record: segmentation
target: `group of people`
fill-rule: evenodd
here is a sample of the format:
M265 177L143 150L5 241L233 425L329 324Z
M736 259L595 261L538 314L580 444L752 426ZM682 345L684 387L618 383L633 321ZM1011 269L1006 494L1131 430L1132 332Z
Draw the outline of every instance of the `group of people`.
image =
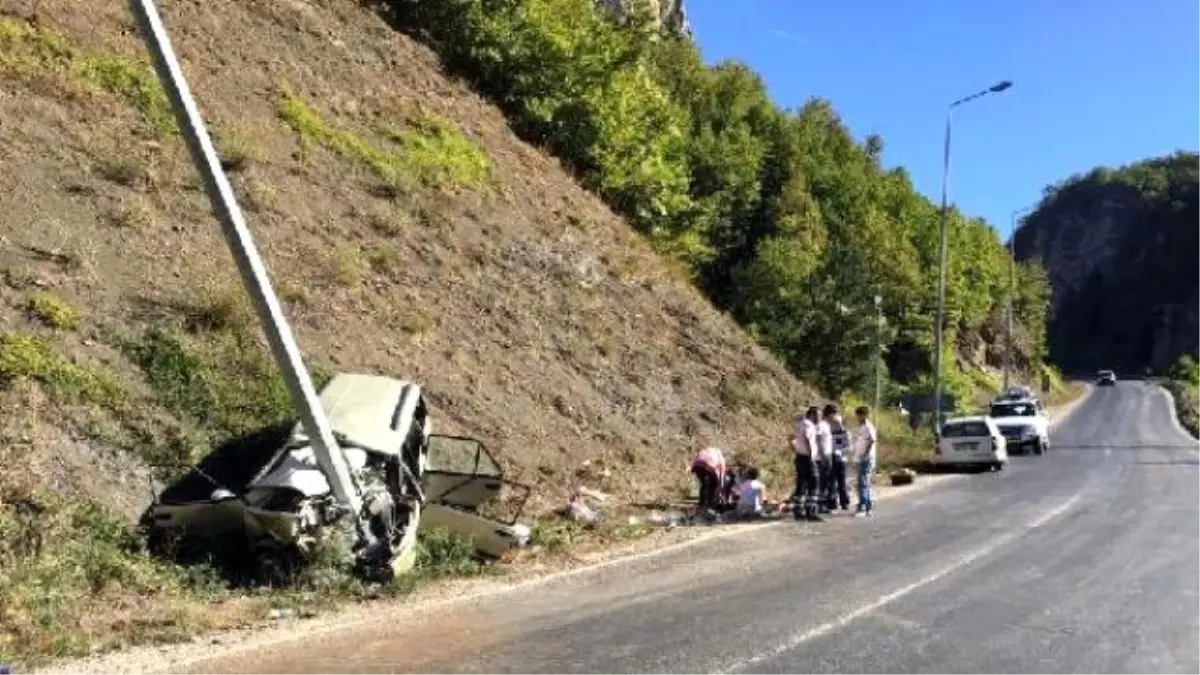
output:
M850 497L847 487L848 468L852 462L856 471L858 499L856 517L870 516L873 507L871 477L875 468L878 436L867 405L856 408L857 433L852 435L835 405L827 404L822 411L813 405L795 421L791 443L794 453L796 475L795 490L792 497L793 511L796 518L818 521L836 509L849 510Z
M873 507L871 479L876 463L877 432L866 405L855 409L857 428L853 434L844 421L836 405L830 404L821 409L813 405L795 420L789 442L795 469L795 488L789 500L794 518L821 522L823 515L838 510L849 510L851 501L846 479L852 466L857 479L857 517L870 516ZM738 516L749 517L762 516L765 505L765 488L758 468L750 465L728 467L721 449L703 444L693 459L691 471L699 483L699 505L702 511L731 511Z

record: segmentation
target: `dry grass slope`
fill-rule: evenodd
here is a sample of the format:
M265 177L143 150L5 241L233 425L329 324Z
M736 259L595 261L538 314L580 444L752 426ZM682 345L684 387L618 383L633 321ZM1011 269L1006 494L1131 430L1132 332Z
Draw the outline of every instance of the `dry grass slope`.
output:
M677 276L644 242L546 155L516 139L497 110L442 73L432 53L398 35L352 0L216 0L160 3L178 50L305 353L319 375L338 368L412 377L426 384L436 407L436 430L477 435L489 443L513 477L535 485L537 513L557 507L582 463L608 466L600 486L629 501L676 496L686 483L683 462L698 435L751 454L777 451L791 411L816 397ZM264 598L230 598L204 573L169 569L138 553L125 528L147 501L147 482L223 439L288 416L288 401L263 349L224 245L121 1L6 0L0 8L0 118L7 170L0 175L0 461L0 660L82 652L131 640L178 639L197 628L233 623L262 610ZM446 558L454 545L433 543L426 556ZM570 530L544 530L567 542ZM40 547L21 543L40 532Z

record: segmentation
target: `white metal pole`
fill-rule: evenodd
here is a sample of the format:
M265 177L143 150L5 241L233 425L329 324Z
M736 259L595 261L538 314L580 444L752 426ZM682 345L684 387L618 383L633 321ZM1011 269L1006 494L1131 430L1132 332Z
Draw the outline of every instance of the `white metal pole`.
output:
M187 84L165 28L152 0L131 0L132 10L152 59L156 73L169 99L194 165L201 176L214 213L219 221L246 290L251 299L275 360L284 377L293 403L314 451L315 456L336 498L350 510L355 522L360 524L361 501L357 490L315 391L301 355L227 178L224 173L197 106Z

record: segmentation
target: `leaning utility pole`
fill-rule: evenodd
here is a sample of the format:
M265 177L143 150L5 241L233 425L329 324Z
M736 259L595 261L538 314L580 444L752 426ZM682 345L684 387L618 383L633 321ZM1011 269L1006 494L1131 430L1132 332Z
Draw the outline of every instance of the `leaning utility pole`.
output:
M362 526L360 497L341 450L336 441L293 336L228 180L220 166L218 157L184 76L163 23L152 0L131 0L132 11L153 61L154 69L168 97L193 163L203 179L205 190L267 339L275 361L285 379L291 398L320 467L330 484L331 491L341 504L348 509L362 536L369 538L371 534Z

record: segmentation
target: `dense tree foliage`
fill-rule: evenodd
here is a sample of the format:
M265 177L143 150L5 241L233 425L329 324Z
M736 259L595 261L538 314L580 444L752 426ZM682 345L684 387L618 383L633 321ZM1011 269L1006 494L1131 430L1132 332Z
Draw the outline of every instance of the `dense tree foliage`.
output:
M937 268L937 207L916 192L903 169L884 169L880 162L884 141L875 135L857 143L828 101L815 98L792 111L773 104L760 77L738 61L706 66L693 42L658 35L645 11L616 16L589 0L391 0L389 7L396 24L430 43L451 67L472 77L479 88L505 108L519 130L572 164L586 182L664 251L686 262L695 282L802 376L834 393L864 387L873 370L877 322L873 296L881 295L890 374L901 385L921 384L930 371ZM1010 258L992 227L954 211L949 216L952 257L948 272L948 338L978 329L1006 300ZM1044 273L1031 263L1021 268L1023 294L1016 301L1019 320L1036 331L1045 321ZM950 378L952 389L968 387L965 377Z
M1057 287L1055 310L1048 330L1053 360L1068 367L1145 369L1166 370L1183 354L1195 354L1198 349L1197 303L1200 286L1200 211L1198 207L1200 160L1196 152L1181 152L1115 169L1101 167L1050 186L1038 206L1023 223L1016 238L1017 257L1039 255L1047 262Z

